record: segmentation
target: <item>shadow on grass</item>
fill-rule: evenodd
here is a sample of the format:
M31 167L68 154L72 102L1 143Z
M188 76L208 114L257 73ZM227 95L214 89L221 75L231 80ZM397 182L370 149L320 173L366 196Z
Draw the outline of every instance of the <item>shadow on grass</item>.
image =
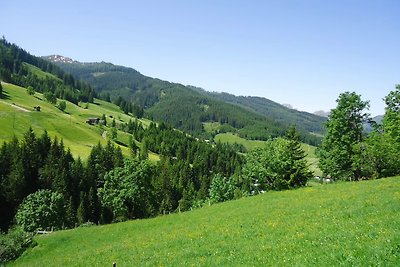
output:
M4 91L4 88L2 94L0 94L0 99L2 99L9 100L10 98L9 94L8 93Z
M121 146L126 147L127 147L129 146L124 143L118 140L115 140L115 144L116 143Z

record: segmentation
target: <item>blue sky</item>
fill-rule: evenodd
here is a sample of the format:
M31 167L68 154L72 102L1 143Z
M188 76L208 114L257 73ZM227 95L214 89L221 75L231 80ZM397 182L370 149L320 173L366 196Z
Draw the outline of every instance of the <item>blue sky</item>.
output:
M240 95L263 96L279 103L288 103L300 110L311 112L318 110L328 110L335 107L335 101L340 93L346 91L355 91L371 102L370 112L375 115L384 113L384 104L382 98L400 82L400 1L357 1L353 0L341 1L250 1L196 0L144 1L25 1L13 0L2 3L0 34L35 55L61 54L82 62L105 61L134 68L146 75L170 81L198 86L210 91L222 91Z

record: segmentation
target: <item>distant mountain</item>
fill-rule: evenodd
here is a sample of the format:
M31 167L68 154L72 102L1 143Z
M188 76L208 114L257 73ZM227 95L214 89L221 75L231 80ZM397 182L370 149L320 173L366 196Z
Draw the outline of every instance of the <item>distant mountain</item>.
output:
M282 106L283 106L290 109L294 109L294 107L290 104L282 104Z
M381 124L384 116L382 115L378 115L376 116L371 118L371 120L377 124ZM364 123L364 130L368 132L372 131L373 129L373 125L370 123Z
M372 120L379 124L381 124L384 116L382 115L378 115L374 117L373 116Z
M323 117L328 117L330 113L330 111L329 111L317 110L319 111L315 111L313 114Z
M105 98L109 97L114 101L121 97L145 108L146 115L157 121L165 121L177 128L192 134L203 136L212 135L222 131L231 131L249 139L266 139L270 137L283 135L290 124L296 124L301 133L303 140L314 145L319 143L324 130L323 126L324 118L311 114L289 109L268 99L253 97L238 97L224 93L220 94L213 93L191 86L185 86L181 84L169 82L154 78L148 77L133 69L104 62L94 63L80 63L72 60L65 62L49 57L45 57L78 79L86 81L93 87ZM204 124L215 122L220 125L215 132L205 133Z
M43 58L49 61L51 61L55 63L57 62L62 63L78 63L78 62L73 60L70 58L59 55L53 55L44 57Z
M15 44L10 43L3 37L0 41L0 80L24 87L31 87L35 92L45 93L53 99L55 97L67 100L76 104L80 101L91 102L96 95L94 89L88 84L74 78L71 74L67 73L59 67L51 62L42 58L34 56L29 53ZM53 60L61 60L61 56L53 57Z
M299 130L319 134L323 134L325 130L324 125L326 118L309 113L295 110L284 106L265 98L260 97L242 96L237 96L226 93L208 92L201 88L191 86L189 87L201 93L223 101L243 107L253 112L274 120L275 121L287 125L295 124Z

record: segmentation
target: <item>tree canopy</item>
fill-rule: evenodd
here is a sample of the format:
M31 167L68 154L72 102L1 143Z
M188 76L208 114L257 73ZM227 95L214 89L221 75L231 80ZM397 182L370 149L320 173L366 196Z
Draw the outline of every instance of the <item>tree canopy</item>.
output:
M353 165L353 159L360 155L356 146L364 140L363 131L363 123L369 120L369 114L364 111L369 108L369 102L361 100L361 96L353 92L346 92L339 95L336 108L332 109L326 124L327 129L327 133L319 152L320 158L319 165L322 171L327 175L331 175L334 179L353 180L357 180L361 178L361 171L358 165Z
M61 193L53 192L49 190L39 190L27 196L22 203L18 209L16 216L16 220L17 224L23 227L27 231L34 231L38 229L45 229L54 227L54 229L60 229L63 225L65 217L65 206L63 196Z
M246 163L243 167L243 175L249 186L250 193L255 194L267 190L280 190L299 187L305 185L308 179L312 174L305 159L305 153L301 148L295 128L291 128L288 132L287 137L290 139L278 138L267 141L265 147L256 149L247 154L246 159Z
M112 209L115 217L120 219L124 219L148 216L150 212L146 211L147 204L150 200L150 195L152 191L151 180L154 171L152 166L148 161L130 160L126 160L124 166L113 169L104 176L104 184L102 188L99 188L98 193L102 204Z

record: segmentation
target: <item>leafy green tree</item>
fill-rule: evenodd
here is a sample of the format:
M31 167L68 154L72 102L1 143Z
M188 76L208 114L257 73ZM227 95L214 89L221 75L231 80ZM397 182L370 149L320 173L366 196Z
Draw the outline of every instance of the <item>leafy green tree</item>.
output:
M28 86L27 89L26 88L28 94L30 95L34 95L35 93L35 91L33 87L32 86Z
M234 197L234 193L236 188L232 179L228 179L224 177L219 174L215 174L217 175L214 175L210 186L209 193L210 201L214 203L223 202L228 200L232 200Z
M66 101L60 101L57 106L60 110L64 112L66 108Z
M358 146L361 155L356 163L361 165L363 176L376 178L392 176L400 174L400 157L397 155L400 150L400 85L397 85L395 90L390 92L385 98L386 107L382 125L376 126L374 130L365 142Z
M21 204L15 217L17 225L21 226L27 231L34 231L38 229L45 229L53 227L56 229L60 229L62 227L65 216L65 212L64 199L62 194L50 191L51 190L38 190L38 191L27 196Z
M400 85L396 85L396 89L388 94L384 99L386 104L385 113L383 120L383 127L385 132L398 144L400 144Z
M148 214L149 210L148 203L150 202L151 186L151 178L153 174L153 167L148 161L126 160L124 167L118 167L107 173L104 177L104 184L102 188L99 188L98 193L100 199L103 205L111 208L115 218L122 219L144 217Z
M396 175L400 173L400 158L398 155L399 147L393 140L389 135L384 132L377 131L373 131L369 136L367 140L361 143L355 147L359 150L358 157L354 157L353 165L359 164L362 173L362 177L371 178L378 178L392 176Z
M243 167L242 174L248 186L244 185L249 189L251 194L257 194L266 190L278 190L294 188L306 185L307 180L312 174L309 170L308 165L304 157L304 151L298 148L297 141L289 140L281 138L267 141L265 147L256 149L247 154L246 163Z
M319 153L319 165L324 174L331 175L334 179L349 180L359 180L362 176L362 171L359 164L353 164L360 155L359 144L364 140L363 131L363 123L369 120L369 114L363 111L369 108L369 101L361 101L361 96L353 92L346 92L341 94L337 100L337 107L331 111L326 125L327 129L327 133Z
M7 234L0 233L0 266L4 266L11 261L17 258L29 247L33 244L36 244L33 241L34 233L27 232L22 229L22 227L14 227L9 230Z
M45 98L48 102L52 104L56 104L57 100L57 99L54 93L49 91L48 91L43 94Z

